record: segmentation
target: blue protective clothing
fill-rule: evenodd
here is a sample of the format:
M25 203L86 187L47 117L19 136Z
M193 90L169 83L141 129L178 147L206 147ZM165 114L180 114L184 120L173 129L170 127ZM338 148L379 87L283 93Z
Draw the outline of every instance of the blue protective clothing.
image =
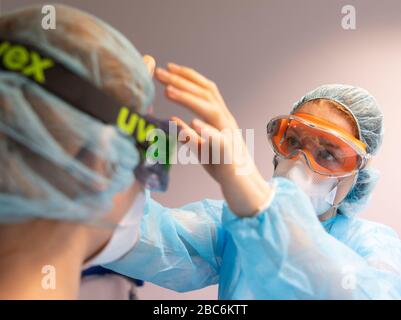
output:
M219 299L401 299L401 241L393 230L383 225L361 219L339 215L323 223L318 220L308 197L289 180L281 178L273 178L270 182L273 188L272 200L267 208L254 217L240 218L234 215L224 201L204 200L190 204L178 209L167 208L148 197L139 241L132 250L119 260L105 266L114 271L178 291L188 291L219 283Z
M111 208L113 197L133 184L135 180L133 172L141 160L136 146L114 126L108 125L76 109L74 105L62 100L24 76L2 70L0 74L0 223L12 223L36 218L81 221L98 223ZM106 93L144 113L154 99L154 85L141 55L126 37L100 19L68 6L56 5L57 15L57 28L50 32L42 27L42 5L37 5L0 16L0 37L33 44L58 60L62 64ZM1 55L2 60L9 44L5 41ZM17 53L15 46L15 60L22 61Z

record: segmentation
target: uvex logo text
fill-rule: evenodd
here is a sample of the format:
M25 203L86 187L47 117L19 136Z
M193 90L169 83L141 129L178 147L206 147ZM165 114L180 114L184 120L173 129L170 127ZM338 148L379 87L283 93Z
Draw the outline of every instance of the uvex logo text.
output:
M135 137L136 141L140 143L144 143L150 131L156 128L153 124L147 123L147 121L135 113L131 114L129 109L127 107L123 106L120 110L117 121L117 125L120 129L120 130L129 135L133 135L135 132Z
M19 72L24 75L33 78L37 82L42 84L46 82L44 70L53 66L54 66L54 62L50 59L46 58L42 58L36 51L30 50L25 47L21 45L14 45L6 41L0 42L0 61L7 70Z

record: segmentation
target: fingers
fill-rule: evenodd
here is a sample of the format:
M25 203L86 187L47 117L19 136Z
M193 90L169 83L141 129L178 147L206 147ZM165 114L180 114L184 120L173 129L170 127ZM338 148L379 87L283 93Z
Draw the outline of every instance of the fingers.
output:
M192 82L197 84L202 87L208 90L209 90L215 87L215 84L211 81L196 71L190 68L182 66L172 63L168 63L167 68L170 72L179 75L184 78Z
M185 140L185 145L195 154L200 155L201 146L205 143L205 140L201 137L199 136L197 132L186 123L184 121L177 117L172 117L171 120L177 123L177 125L181 127L181 129L179 133L179 141L183 142L183 144Z
M169 73L182 79L195 84L200 88L202 93L193 93L215 104L215 107L218 107L228 119L232 120L233 118L225 103L225 102L218 89L217 85L212 81L205 77L195 70L188 67L178 65L170 62L167 66Z
M156 65L156 61L155 60L152 56L148 55L144 55L143 59L146 66L150 75L153 76Z
M156 76L158 80L166 85L171 85L181 90L186 91L206 100L210 100L211 97L209 92L197 84L186 79L179 75L174 74L165 70L161 68L156 68Z
M226 127L237 127L236 121L226 106L223 99L214 83L193 69L175 64L169 62L168 67L168 71L157 67L156 76L159 81L166 85L166 96L170 99L182 105L186 108L196 113L198 117L203 119L210 124L221 130Z
M198 119L194 119L191 124L197 134L201 136L204 142L203 146L207 145L209 151L206 152L206 154L203 153L205 148L199 152L202 164L220 164L222 160L222 155L221 150L224 150L224 140L221 132L212 126Z
M194 119L192 122L192 127L196 132L199 135L203 134L201 133L211 136L215 136L220 135L220 132L214 127L210 125L199 119Z
M205 77L201 74L193 69L188 67L182 66L172 63L168 63L167 68L171 73L178 75L187 80L194 83L203 88L207 91L213 94L214 98L223 106L225 106L224 101L218 89L216 84L212 81Z
M203 142L203 140L194 129L189 126L186 122L179 118L174 116L175 117L171 117L171 120L177 123L177 125L181 127L180 133L180 135L182 131L186 135L187 135L186 139L187 141L190 140L197 144Z
M176 88L170 85L168 85L166 89L166 94L168 98L182 105L195 113L207 121L213 123L213 120L216 116L215 112L210 104L206 101L190 93Z

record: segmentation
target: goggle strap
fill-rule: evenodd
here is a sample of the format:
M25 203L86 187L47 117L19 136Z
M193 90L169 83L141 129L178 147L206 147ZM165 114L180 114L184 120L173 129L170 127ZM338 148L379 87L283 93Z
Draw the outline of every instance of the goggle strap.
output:
M135 108L131 106L125 106L114 98L95 86L93 83L79 75L67 67L56 58L43 50L29 43L23 41L7 39L0 39L0 70L15 73L32 81L47 91L58 97L80 111L88 115L93 117L106 124L117 125L118 119L121 114L123 108L129 110L129 114L126 118L135 116L145 122L143 128L151 124L168 133L168 126L162 121L147 115L145 116L135 111ZM139 141L135 139L137 145L143 148L147 148L150 143ZM123 132L136 138L138 133L136 129L132 132Z

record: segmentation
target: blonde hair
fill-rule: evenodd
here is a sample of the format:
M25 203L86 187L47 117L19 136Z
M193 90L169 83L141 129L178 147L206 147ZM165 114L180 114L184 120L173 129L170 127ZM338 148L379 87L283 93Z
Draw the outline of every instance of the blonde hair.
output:
M351 126L353 131L353 135L357 138L360 139L357 122L352 113L339 103L335 101L329 99L323 98L318 98L320 99L315 99L308 102L314 104L319 104L323 102L326 104L330 105L332 108L332 110L336 110L338 114L339 114L344 117Z

